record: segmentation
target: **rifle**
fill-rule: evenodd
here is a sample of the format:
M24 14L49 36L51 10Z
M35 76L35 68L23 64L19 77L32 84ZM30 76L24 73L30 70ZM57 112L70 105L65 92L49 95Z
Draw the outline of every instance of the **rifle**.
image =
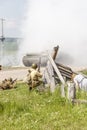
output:
M12 85L13 84L17 81L17 77L16 79L12 81Z
M41 61L41 57L39 57L39 59L38 70L40 72Z

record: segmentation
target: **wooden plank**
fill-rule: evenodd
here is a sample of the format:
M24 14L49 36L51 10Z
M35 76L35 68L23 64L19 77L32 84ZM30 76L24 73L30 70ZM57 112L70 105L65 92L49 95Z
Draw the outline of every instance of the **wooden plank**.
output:
M57 66L59 70L62 70L68 73L72 74L73 72L67 69L60 66Z
M61 73L63 77L65 77L71 79L71 76L67 75L63 73L64 74Z
M48 52L48 57L53 67L59 78L62 84L65 84L65 82L61 74L54 61Z
M56 63L57 66L60 66L71 71L72 72L73 72L71 68L63 65L64 64Z
M63 75L63 73L70 76L73 75L63 70L60 70L59 68L60 73L62 73Z
M55 91L55 86L56 88L55 81L55 80L53 76L54 74L53 68L49 60L47 63L47 65L44 72L44 78L46 79L47 83L50 87L50 91L53 92Z

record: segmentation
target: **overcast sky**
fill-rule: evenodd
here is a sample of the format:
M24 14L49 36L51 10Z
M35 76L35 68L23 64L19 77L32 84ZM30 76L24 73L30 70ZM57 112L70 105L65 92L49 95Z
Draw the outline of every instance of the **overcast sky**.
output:
M76 63L80 64L82 63L87 66L87 61L85 57L87 57L87 0L0 0L0 18L4 18L5 19L4 24L4 35L10 37L19 37L23 36L25 39L25 43L24 41L21 50L21 52L25 53L28 52L37 51L37 52L52 48L55 45L60 45L60 52L61 50L64 52L68 55L72 57ZM0 37L1 35L1 23L0 25ZM66 57L65 60L67 59ZM72 65L71 61L70 62Z
M0 0L0 18L4 18L5 19L4 24L4 35L10 37L17 37L21 36L21 33L20 28L23 18L24 20L24 15L26 8L26 0ZM1 21L0 23L0 37L1 35Z

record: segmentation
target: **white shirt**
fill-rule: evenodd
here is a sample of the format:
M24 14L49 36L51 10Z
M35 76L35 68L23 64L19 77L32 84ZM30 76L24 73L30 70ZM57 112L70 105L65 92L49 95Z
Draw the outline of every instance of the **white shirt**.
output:
M86 79L83 75L79 74L74 77L74 81L76 84L78 83L79 87L84 90L87 91L87 77ZM77 82L77 83L76 83L76 82Z

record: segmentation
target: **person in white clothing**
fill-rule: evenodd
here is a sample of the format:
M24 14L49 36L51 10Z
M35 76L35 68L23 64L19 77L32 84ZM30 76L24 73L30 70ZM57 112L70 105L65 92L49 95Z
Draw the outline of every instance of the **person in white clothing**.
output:
M81 74L73 74L72 77L72 79L75 84L77 89L81 89L85 91L87 91L87 78Z

